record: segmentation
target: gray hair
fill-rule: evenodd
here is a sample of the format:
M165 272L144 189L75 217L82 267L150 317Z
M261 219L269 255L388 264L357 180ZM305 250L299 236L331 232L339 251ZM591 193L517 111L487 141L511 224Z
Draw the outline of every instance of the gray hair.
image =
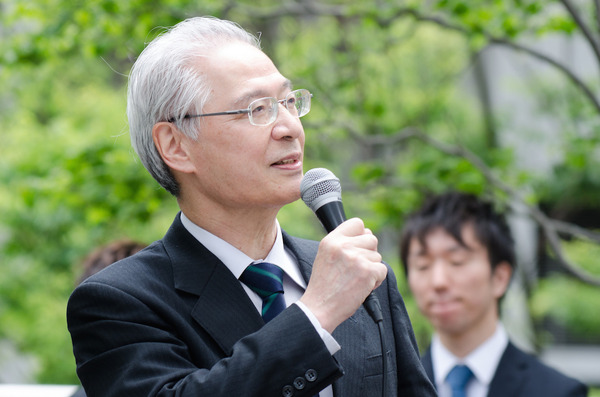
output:
M132 67L129 77L127 100L127 115L129 122L132 145L144 166L163 188L177 197L180 192L180 188L170 169L163 160L153 142L152 131L154 124L163 121L171 121L187 136L193 139L198 139L200 119L191 120L182 118L188 113L200 113L210 96L210 84L195 67L195 59L207 55L209 51L229 42L238 41L250 44L260 49L260 40L233 22L210 17L197 17L184 20L166 31L151 42L142 52Z

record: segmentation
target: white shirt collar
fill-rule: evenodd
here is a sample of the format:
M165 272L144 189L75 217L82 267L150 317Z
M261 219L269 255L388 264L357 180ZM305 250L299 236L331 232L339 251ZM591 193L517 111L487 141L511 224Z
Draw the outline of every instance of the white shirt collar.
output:
M471 369L476 378L486 389L490 384L500 360L508 344L508 336L502 324L498 322L495 333L469 354L465 358L461 359L453 355L442 343L438 335L434 333L431 346L432 361L435 378L435 382L438 386L444 383L446 377L451 369L457 364L465 364Z
M195 224L181 212L181 220L183 225L195 238L218 258L233 274L238 279L249 264L262 260L254 260L238 249L224 240L218 237ZM275 264L282 268L286 274L297 284L305 289L307 285L303 278L292 254L285 249L280 225L276 219L277 234L275 242L270 252L264 260Z

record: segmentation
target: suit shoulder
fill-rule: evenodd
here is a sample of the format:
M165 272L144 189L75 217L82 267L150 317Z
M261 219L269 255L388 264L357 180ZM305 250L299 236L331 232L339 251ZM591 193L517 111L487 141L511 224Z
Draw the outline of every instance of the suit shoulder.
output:
M122 284L127 284L134 280L138 283L147 278L155 279L158 274L162 274L164 277L164 272L169 272L171 267L170 262L163 245L160 240L151 244L142 250L126 258L124 258L110 265L86 279L83 283L94 282L118 286Z
M587 396L587 386L575 379L542 362L539 358L531 354L525 352L519 349L510 342L497 370L501 370L500 366L507 367L519 368L527 373L526 380L533 395L548 396Z
M526 353L522 353L528 356L535 376L536 378L545 383L550 387L561 387L567 389L574 389L583 388L588 389L580 381L567 375L552 367L544 363L538 358Z

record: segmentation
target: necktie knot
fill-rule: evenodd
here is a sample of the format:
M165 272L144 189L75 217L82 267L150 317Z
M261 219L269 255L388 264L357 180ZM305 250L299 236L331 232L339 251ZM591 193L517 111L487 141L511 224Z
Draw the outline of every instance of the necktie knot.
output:
M467 384L473 375L472 371L465 365L455 365L449 373L446 378L447 383L449 384L452 390L452 397L465 397L465 388Z
M283 297L283 270L274 264L266 262L260 262L247 267L240 277L240 280L261 297L263 302L261 312L263 319L267 322L274 318L278 314L285 309L285 301Z

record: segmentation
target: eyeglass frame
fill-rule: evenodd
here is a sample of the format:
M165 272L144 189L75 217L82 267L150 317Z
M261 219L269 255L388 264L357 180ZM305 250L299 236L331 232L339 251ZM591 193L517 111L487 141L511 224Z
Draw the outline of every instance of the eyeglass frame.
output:
M278 114L278 107L276 107L276 114L272 121L266 124L256 124L253 122L251 114L252 112L251 108L253 104L259 101L267 99L273 100L277 103L283 105L288 111L290 110L285 103L291 95L300 91L305 91L309 96L310 101L314 95L306 89L298 89L292 91L285 96L285 98L280 100L274 97L265 97L256 99L251 102L246 109L242 109L218 112L201 114L193 115L185 115L181 118L187 119L200 117L213 116L224 115L247 114L250 124L257 126L267 126L271 124L276 121ZM310 112L310 106L308 111L303 114L298 116L298 118L302 117ZM173 122L177 119L171 118L168 122Z

